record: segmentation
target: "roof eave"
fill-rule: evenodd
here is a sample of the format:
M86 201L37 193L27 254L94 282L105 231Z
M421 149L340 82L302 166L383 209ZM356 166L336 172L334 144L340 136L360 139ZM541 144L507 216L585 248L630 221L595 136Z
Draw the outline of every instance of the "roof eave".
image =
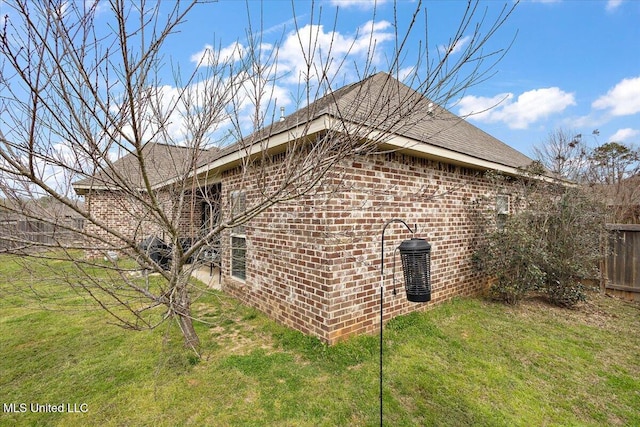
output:
M121 191L123 188L115 185L110 186L108 185L97 185L71 184L77 196L78 194L83 196L91 192L98 191ZM134 191L143 192L147 190L140 188L135 188ZM158 186L159 189L163 186Z
M419 141L402 136L394 135L386 140L382 145L388 148L419 157L431 159L470 168L488 170L496 170L511 175L518 175L522 173L519 168L512 165L508 165L480 158L433 145L423 141Z
M226 154L195 170L195 176L205 175L215 171L223 171L231 169L241 163L244 159L258 155L264 151L271 152L285 149L287 144L299 138L304 138L329 129L330 115L324 114L309 122L287 128L276 134L270 135L247 146L241 146L236 150Z
M487 170L495 170L513 176L517 176L522 174L521 168L527 165L513 166L492 161L465 154L417 140L395 134L389 134L374 128L368 127L358 123L348 122L341 118L337 118L325 113L308 122L286 128L276 134L270 135L247 146L238 146L238 149L225 154L207 164L197 168L192 176L207 176L233 168L239 164L245 159L258 155L264 150L271 152L285 149L288 143L298 138L303 138L324 131L339 129L356 129L359 134L374 141L380 141L381 148L388 150L394 150L415 156L476 169ZM84 195L91 191L100 190L115 190L115 187L95 185L73 185L74 189L78 195ZM157 189L179 182L179 177L174 177L155 184L152 189ZM551 176L543 179L554 180Z

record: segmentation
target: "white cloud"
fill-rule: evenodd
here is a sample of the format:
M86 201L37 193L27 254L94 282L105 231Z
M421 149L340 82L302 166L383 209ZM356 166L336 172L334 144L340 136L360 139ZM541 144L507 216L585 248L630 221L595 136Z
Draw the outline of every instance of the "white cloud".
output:
M491 122L500 121L496 118L494 109L498 107L498 105L509 101L513 98L513 94L509 93L504 93L491 97L478 97L471 95L466 96L461 99L458 104L459 108L459 114L464 117L469 116L473 119L483 122Z
M629 140L639 135L640 135L640 130L629 128L623 128L615 132L608 140L616 142L629 142Z
M417 71L416 66L411 66L409 67L401 68L398 73L399 81L403 81L411 76L413 76L416 72Z
M95 8L95 15L97 16L105 14L109 12L110 10L110 6L108 2L103 2L91 0L85 0L84 5L86 9L93 7Z
M395 38L391 22L370 20L364 23L354 33L346 33L335 31L327 31L323 25L314 25L308 24L286 34L283 40L277 45L266 43L260 46L260 56L264 59L263 70L277 71L278 79L272 75L267 78L269 98L277 101L277 108L293 104L292 96L298 98L298 104L306 103L306 94L302 92L308 86L312 98L323 94L326 88L320 89L320 83L325 78L336 87L355 81L359 76L354 64L368 63L373 69L385 67L382 44ZM218 51L208 44L200 51L191 56L191 62L205 66L212 66L225 62L237 62L247 55L247 47L238 41ZM237 92L241 100L236 104L241 106L240 110L244 110L247 99L251 99L250 90L243 90ZM269 109L274 105L263 102L261 107ZM353 5L348 0L345 5ZM361 2L367 4L372 2Z
M640 76L633 78L628 78L624 79L617 84L605 94L592 103L592 108L600 110L609 110L610 115L617 116L633 115L640 112Z
M261 71L252 75L246 70L238 74L213 72L211 78L194 83L182 89L169 85L148 88L148 96L142 98L139 105L143 125L139 130L144 140L161 140L178 144L189 144L194 128L198 126L201 112L213 111L216 117L209 125L212 140L228 134L232 117L245 135L279 117L281 107L287 107L286 115L306 102L306 96L297 89L308 84L313 100L318 94L314 93L324 75L337 86L341 86L345 79L356 80L358 76L353 67L353 63L361 63L367 58L374 68L382 62L380 43L393 39L392 25L386 21L367 21L352 34L328 31L321 25L307 25L287 34L279 46L267 43L261 44L259 53L264 60ZM218 50L208 44L200 51L192 55L190 60L198 66L213 67L240 61L247 55L247 47L238 41ZM123 124L119 130L123 136L132 137L132 127L128 124ZM113 105L111 110L118 109L120 105Z
M622 0L609 0L607 1L606 10L608 11L612 11L616 9L622 4Z
M574 94L565 92L556 87L531 90L520 94L516 99L513 93L503 93L490 98L486 97L464 96L459 103L459 115L468 117L473 120L490 123L502 122L512 129L526 129L532 124L549 116L562 112L568 107L576 104Z
M236 75L228 73L218 74L209 79L195 83L181 90L169 85L150 89L149 105L141 105L145 127L140 130L144 139L162 139L179 144L188 143L200 110L209 109L219 109L216 119L211 125L211 136L221 134L223 129L229 129L232 115L245 134L277 118L280 113L280 107L287 107L286 115L306 103L307 99L304 89L308 84L312 100L325 91L315 92L324 76L337 87L359 78L353 64L367 62L376 69L384 60L381 44L394 38L392 23L385 21L367 21L352 33L343 33L336 31L326 31L323 25L306 25L287 34L279 45L265 43L260 46L258 54L264 59L261 72L249 77L246 71ZM218 49L207 43L201 50L191 55L190 61L198 66L211 67L238 62L247 55L247 46L238 41ZM131 136L132 130L130 125L125 124L119 129L123 135ZM257 117L262 118L264 122L255 123ZM264 80L254 85L259 78ZM207 96L214 101L204 100ZM274 78L277 69L278 78Z
M206 44L202 50L190 56L190 61L194 63L198 66L213 66L236 62L240 60L245 55L245 47L241 44L237 42L232 43L232 44L217 51L211 45Z
M342 7L346 8L357 7L363 9L371 9L387 2L389 0L330 0L329 3L334 6Z
M464 36L457 41L452 44L454 45L442 45L438 47L438 51L442 54L450 53L448 54L455 54L463 50L466 45L470 42L472 36Z
M291 84L296 84L307 79L314 81L318 81L322 74L326 74L330 80L339 74L353 76L354 80L357 75L348 68L355 62L361 62L368 57L373 66L380 64L382 59L380 44L393 39L392 24L386 21L368 21L361 26L355 34L344 34L332 31L326 31L322 25L306 25L297 31L288 34L280 47L278 57L278 68L281 73L288 76L285 82Z

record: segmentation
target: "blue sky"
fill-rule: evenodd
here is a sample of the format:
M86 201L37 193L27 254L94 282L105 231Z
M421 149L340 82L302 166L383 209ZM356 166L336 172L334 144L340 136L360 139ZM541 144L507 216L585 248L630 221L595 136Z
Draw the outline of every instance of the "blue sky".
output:
M470 122L526 154L532 156L532 146L541 145L552 131L559 128L589 136L584 140L593 145L613 141L640 145L640 0L522 0L512 15L488 43L487 50L512 47L494 69L495 75L454 98L445 106L455 114L467 116ZM170 37L165 52L164 82L172 92L171 65L179 65L184 75L196 69L205 52L212 50L238 55L248 43L247 34L250 15L253 32L262 36L265 54L279 42L278 79L272 85L277 107L284 106L289 114L301 105L295 94L300 65L298 33L312 28L317 31L321 48L334 37L333 56L344 55L350 45L349 62L337 72L335 88L359 80L356 71L370 54L368 44L356 41L363 28L372 29L377 48L372 61L376 71L389 71L388 58L392 56L394 44L393 13L397 11L401 34L418 2L382 0L376 2L363 0L316 0L313 11L310 2L278 0L253 1L221 0L196 6L178 32ZM460 0L423 1L422 8L428 12L428 47L424 49L424 15L420 15L417 28L407 42L406 57L401 67L405 69L415 65L415 56L421 48L433 56L449 44L467 4ZM488 21L499 14L503 7L513 5L512 1L480 1L479 16L486 12ZM469 29L463 36L460 49L471 34ZM593 129L600 130L596 140L592 135ZM173 4L168 0L162 6L168 8Z
M499 104L488 112L470 115L469 119L472 123L528 155L532 155L532 146L542 144L550 132L558 128L588 135L587 142L599 144L613 140L637 145L640 141L640 0L588 1L547 0L543 1L521 1L513 14L490 42L490 48L507 47L515 39L508 53L495 67L496 74L486 81L470 89L448 105L452 112L461 115L479 112L492 105ZM358 28L372 19L373 1L318 1L312 18L308 2L295 2L295 15L288 1L248 2L254 28L259 28L262 18L263 42L275 42L280 39L284 46L296 37L293 21L294 15L300 26L318 21L318 13L321 8L324 35L334 31L346 44L354 38ZM247 9L244 2L222 1L197 8L172 43L172 59L195 67L194 59L207 47L229 49L237 44L246 45ZM429 48L432 53L448 43L466 5L464 1L427 1L421 6L428 11ZM375 20L378 26L375 32L381 56L393 50L392 27L394 4L390 1L377 1ZM494 17L506 3L497 1L487 1L480 4L480 11ZM412 1L399 1L396 7L402 23L417 4ZM293 100L286 100L287 78L281 80L280 102L289 109L295 107ZM423 30L418 30L409 41L408 53L419 48L418 39L424 39ZM282 71L295 68L295 58L288 58L281 52ZM355 79L355 75L348 67L343 70L345 83ZM386 71L384 58L375 64L379 71ZM594 129L600 130L597 140L591 135ZM333 26L337 6L338 10L337 26Z
M640 140L640 2L636 1L575 1L522 2L504 29L518 30L517 38L511 50L498 67L500 72L491 80L481 86L470 90L466 99L461 100L467 111L488 98L507 98L505 102L486 114L469 118L471 122L527 154L531 154L531 145L540 144L552 130L559 127L587 135L597 128L601 132L596 142L590 137L592 144L614 141L637 144Z

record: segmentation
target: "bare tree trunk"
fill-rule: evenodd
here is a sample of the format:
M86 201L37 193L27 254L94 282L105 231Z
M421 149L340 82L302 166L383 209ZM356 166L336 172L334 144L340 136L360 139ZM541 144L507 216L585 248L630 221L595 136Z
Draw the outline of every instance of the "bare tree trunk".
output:
M185 291L185 295L179 305L177 315L178 322L183 336L185 347L190 348L199 353L200 345L200 340L195 330L191 310L191 305L190 298Z
M190 275L185 267L185 272L175 274L175 283L168 287L175 290L170 296L166 304L168 306L170 315L174 317L180 329L183 339L184 346L193 350L199 354L200 345L200 341L194 326L194 321L191 308L192 300L189 284Z

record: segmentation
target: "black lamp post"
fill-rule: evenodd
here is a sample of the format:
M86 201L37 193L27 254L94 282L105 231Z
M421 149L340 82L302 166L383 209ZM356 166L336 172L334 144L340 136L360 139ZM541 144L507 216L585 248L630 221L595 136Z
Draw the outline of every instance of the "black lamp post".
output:
M430 261L431 246L426 240L412 237L410 240L403 241L399 247L403 268L405 283L405 288L408 301L415 302L427 302L431 300ZM381 427L383 424L383 316L384 294L384 238L386 229L388 225L394 222L400 222L414 235L417 230L417 223L412 230L406 222L400 219L394 218L385 223L382 230L381 255L380 298L380 352L379 375L380 423ZM394 296L396 293L394 283Z

